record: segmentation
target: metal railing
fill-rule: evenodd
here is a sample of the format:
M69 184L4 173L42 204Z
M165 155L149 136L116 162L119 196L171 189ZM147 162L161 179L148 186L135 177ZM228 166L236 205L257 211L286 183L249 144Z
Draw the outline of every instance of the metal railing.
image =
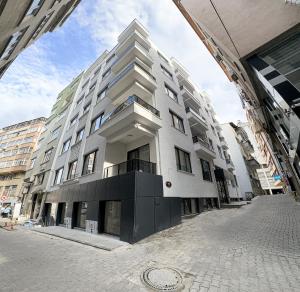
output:
M134 171L144 172L154 174L156 174L156 163L151 162L137 159L133 159L114 165L113 165L104 169L104 176L102 177L106 178L123 174L128 173Z
M146 109L150 111L155 115L159 117L160 117L160 112L155 108L137 96L135 95L131 95L133 96L129 96L127 100L121 104L114 110L103 117L102 121L102 125L106 123L106 122L110 120L120 112L131 105L136 102Z
M190 113L189 112L196 116L196 117L200 120L207 126L207 124L203 117L193 109L189 107L187 107L186 108L185 107L186 113Z
M213 148L207 140L197 136L193 136L192 139L193 139L193 143L198 143L200 144L206 148L214 153L215 153L214 149Z

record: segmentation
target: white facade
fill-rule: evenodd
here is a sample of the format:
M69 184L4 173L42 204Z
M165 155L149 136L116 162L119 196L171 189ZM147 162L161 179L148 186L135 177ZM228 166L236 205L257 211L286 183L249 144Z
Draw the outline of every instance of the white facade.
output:
M208 96L201 93L191 81L187 72L176 60L168 58L150 41L148 31L140 24L135 19L119 37L117 46L110 52L105 52L85 71L71 105L64 129L60 137L46 191L50 192L59 189L62 184L87 183L114 175L128 167L130 151L149 144L149 161L156 164L156 174L163 176L163 196L168 197L195 198L207 198L214 199L217 203L219 196L214 171L216 167L222 168L228 179L229 192L236 195L232 172L234 165L226 163L226 141L221 142L221 128L215 118L215 114ZM83 174L84 156L96 150L96 157L95 166L92 172L88 174ZM68 178L70 163L77 160L76 174L72 179ZM63 176L60 184L54 184L56 172L63 167ZM93 120L103 114L98 129L92 130ZM191 168L182 161L182 155L178 161L176 153L189 157ZM76 143L76 135L81 129L85 129L82 140ZM174 114L183 121L183 129L174 122ZM63 144L71 138L70 146L66 151L62 151ZM210 172L203 173L203 165L208 162ZM218 154L218 147L222 150L222 154ZM140 171L146 171L144 166Z

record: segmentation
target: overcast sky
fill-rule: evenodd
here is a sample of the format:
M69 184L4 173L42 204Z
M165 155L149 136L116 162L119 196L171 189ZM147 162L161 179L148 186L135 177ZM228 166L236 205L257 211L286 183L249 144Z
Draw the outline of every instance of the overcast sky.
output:
M230 83L220 68L208 52L197 36L175 6L171 0L162 0L158 1L148 0L82 0L77 8L61 28L52 33L45 34L36 42L24 51L9 68L0 82L0 128L8 125L42 116L48 116L58 94L74 77L89 66L105 49L111 50L116 44L118 36L135 17L149 30L151 39L161 51L169 57L173 56L181 62L190 74L192 79L199 89L207 92L211 98L220 122L225 122L241 120L246 120L241 104L234 85Z

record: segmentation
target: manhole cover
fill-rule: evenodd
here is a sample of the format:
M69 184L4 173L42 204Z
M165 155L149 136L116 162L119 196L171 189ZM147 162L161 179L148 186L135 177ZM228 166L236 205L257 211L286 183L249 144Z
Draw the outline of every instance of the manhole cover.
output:
M184 287L182 283L182 277L180 273L176 270L172 268L162 267L164 268L153 267L149 267L151 268L147 268L142 274L141 277L143 282L149 287L158 291L178 291L182 289Z

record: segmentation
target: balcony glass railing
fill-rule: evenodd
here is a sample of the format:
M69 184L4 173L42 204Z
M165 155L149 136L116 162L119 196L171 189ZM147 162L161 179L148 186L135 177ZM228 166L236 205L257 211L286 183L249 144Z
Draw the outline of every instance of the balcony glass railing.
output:
M123 174L128 173L134 171L144 172L154 174L156 174L156 163L151 162L137 159L133 159L114 165L113 165L104 169L104 178L106 178Z
M131 95L133 96L128 97L128 99L117 107L116 109L106 115L102 120L102 125L109 121L110 120L120 112L131 105L136 102L137 103L146 109L150 111L155 115L159 117L160 117L160 112L155 108L137 96L135 95Z
M205 147L206 148L214 153L215 153L214 149L213 148L207 140L198 136L193 136L193 143L198 143Z
M198 113L196 111L189 107L184 108L186 109L186 113L190 113L189 112L193 114L194 115L205 124L206 124L206 122L204 118Z
M149 77L155 81L156 81L156 78L146 70L140 65L136 62L133 62L126 66L110 83L109 86L110 89L113 86L121 79L132 69L136 66L149 76Z

